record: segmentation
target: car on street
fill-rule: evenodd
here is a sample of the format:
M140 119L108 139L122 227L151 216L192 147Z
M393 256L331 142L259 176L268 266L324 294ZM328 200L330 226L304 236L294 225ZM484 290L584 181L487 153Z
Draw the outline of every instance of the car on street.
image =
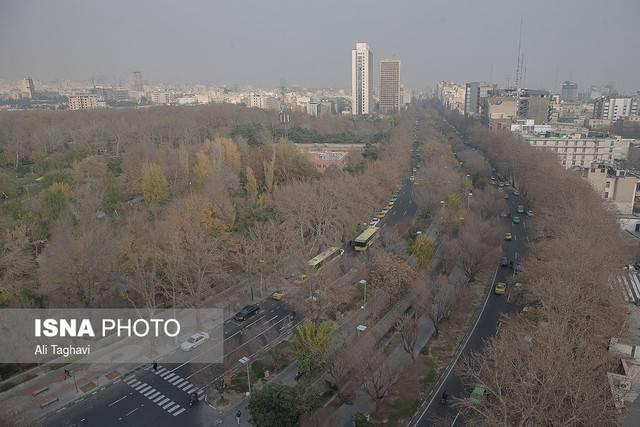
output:
M377 218L381 219L385 216L387 211L382 210L377 214Z
M511 186L511 185L508 181L504 183L504 186L507 187Z
M506 185L502 182L498 182L498 186L501 188L505 186Z
M409 178L411 182L414 182L415 179L413 175L411 176L409 177L411 178Z
M515 224L520 224L521 220L519 216L513 216L512 221Z
M190 351L199 346L209 339L209 334L206 332L199 332L192 335L184 342L179 347L184 351Z
M276 291L275 291L271 294L271 298L276 301L280 301L283 299L284 295L284 291L280 290Z
M527 216L534 216L534 211L532 210L528 210L527 212Z
M515 196L520 196L520 192L518 190L514 190L513 193Z
M505 194L504 197L504 199L509 199L509 195L507 194Z
M504 240L511 241L512 239L512 233L508 232L506 232L505 235Z
M259 306L256 304L249 304L242 308L239 312L235 314L234 319L234 320L239 321L244 321L256 315L259 311Z
M480 384L476 384L471 394L470 395L470 401L476 404L480 404L482 401L484 397L486 392L486 388L484 385Z
M505 211L504 211L502 212L501 213L501 217L507 218L505 217L509 216L509 213Z
M504 295L506 292L506 283L502 282L498 282L495 287L495 289L494 291L496 295Z
M394 202L392 199L387 205L388 209L390 209L394 206Z
M524 205L518 205L517 208L517 212L524 215L525 211Z
M380 221L380 219L378 218L373 218L371 222L368 224L371 226L376 226Z
M506 267L509 266L509 262L508 257L504 256L500 258L500 264L502 267Z

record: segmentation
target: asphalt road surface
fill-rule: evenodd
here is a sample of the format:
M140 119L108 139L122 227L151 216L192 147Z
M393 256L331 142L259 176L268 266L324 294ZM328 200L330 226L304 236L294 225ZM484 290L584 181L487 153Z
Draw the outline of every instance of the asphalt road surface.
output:
M450 397L449 401L454 397L466 397L471 393L471 389L466 388L456 374L455 369L461 358L460 358L441 384L430 400L423 402L413 425L422 426L430 426L444 422L448 425L464 425L464 420L461 414L454 408L449 405L441 405L441 394L445 389ZM485 301L484 309L478 321L463 350L462 355L472 352L479 352L487 340L498 333L501 318L504 314L517 311L518 307L508 302L506 295L495 295L492 289ZM517 205L523 204L527 210L526 203L518 196L513 196L513 187L505 187L504 192L510 196L508 202L512 214L503 219L513 237L512 241L503 241L503 252L510 260L521 259L526 253L526 237L527 215L516 213ZM498 267L492 281L492 288L498 282L510 282L513 278L513 270L509 267ZM512 219L513 214L519 216L521 220L521 224L513 224Z

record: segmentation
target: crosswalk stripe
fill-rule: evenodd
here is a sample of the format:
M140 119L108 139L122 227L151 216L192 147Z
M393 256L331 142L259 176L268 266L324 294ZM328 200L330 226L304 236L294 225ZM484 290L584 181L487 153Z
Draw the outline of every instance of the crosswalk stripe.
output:
M128 384L129 384L133 383L136 379L136 377L135 376L131 376L127 378L125 378L124 382Z
M190 393L191 393L197 389L198 387L191 384L187 389L183 389L185 392Z
M187 389L192 387L193 385L189 382L187 381L186 385L180 389L184 390L182 391L186 391Z
M161 394L160 391L155 391L154 393L148 396L147 395L148 399L152 400L157 396Z
M136 387L140 384L141 384L141 381L137 380L131 383L129 383L130 386L135 388Z
M158 402L155 402L160 406L162 406L163 405L171 399L168 398L164 398L162 401Z
M183 380L173 384L175 385L175 386L179 388L180 388L189 381L182 379Z
M179 376L169 382L174 385L175 385L179 382L185 381L184 380L183 378Z
M635 273L631 275L631 277L632 285L635 292L634 291L635 295L639 298L636 299L640 299L640 283L638 280L638 275Z
M165 379L172 376L173 375L175 375L170 371L168 370L159 375Z
M185 411L185 408L181 408L181 409L173 414L175 416L176 416Z
M175 406L167 410L167 412L171 413L180 407L180 405L176 404Z
M176 375L178 374L172 373L170 374L172 375L168 375L168 376L164 378L165 380L170 381L178 376Z
M143 382L139 382L141 383L139 384L135 387L134 388L138 391L139 391L146 386L147 386L147 384Z
M166 409L171 406L176 405L175 402L171 401L168 403L164 406L163 405L163 409Z
M619 277L620 281L624 284L623 285L627 290L631 299L631 300L635 302L636 298L635 291L633 286L632 279L628 274L626 274Z
M158 370L154 373L159 374L166 370L166 368L165 367L162 367L158 368Z
M143 388L138 390L141 394L146 392L148 390L152 388L150 385L145 385L147 386Z
M145 393L144 394L145 397L148 397L149 396L156 391L154 388L152 388Z

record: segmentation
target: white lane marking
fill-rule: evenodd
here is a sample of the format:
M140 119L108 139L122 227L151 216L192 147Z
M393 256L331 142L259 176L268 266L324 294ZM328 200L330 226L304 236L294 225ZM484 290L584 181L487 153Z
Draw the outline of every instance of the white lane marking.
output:
M184 379L182 377L178 376L176 378L169 382L173 385L175 385L180 382L184 381Z
M176 405L175 402L171 401L170 402L166 404L163 408L164 409L166 409L171 406Z
M457 420L460 415L460 412L458 412L456 416L452 422L451 427L455 427L454 426Z
M137 380L135 381L134 382L129 384L130 386L134 388L138 386L140 383L141 385L141 381Z
M163 378L168 381L176 377L177 375L178 374L171 373L171 374L165 377Z
M121 398L113 402L108 405L110 407L116 404L124 399L128 397L128 395L126 395Z
M156 391L156 392L149 396L148 397L147 395L148 399L152 400L156 398L157 396L161 394L160 391Z
M191 388L193 385L189 382L187 382L186 386L182 387L182 390L185 391L189 388Z
M163 378L166 379L166 378L171 376L175 374L170 373L172 372L168 370L167 370L161 374L159 375Z
M170 400L169 398L165 398L161 401L156 403L160 406L164 405L164 404Z
M146 386L147 386L147 384L143 382L142 382L139 384L135 387L134 386L135 390L139 391Z
M275 319L279 317L279 315L277 315L268 320L263 323L268 323Z
M179 382L175 384L174 385L178 388L179 388L186 384L189 381L187 380L183 380Z
M141 394L146 392L148 390L152 388L150 385L145 385L147 386L143 388L139 390L138 390Z
M171 413L180 407L180 405L176 404L174 404L176 405L166 411L169 413Z
M154 403L157 403L164 398L166 397L163 394L159 394L159 396L155 397L153 400Z
M237 335L242 331L240 330L236 332L232 335L227 338L231 338Z
M130 415L139 409L139 407L136 407L136 408L126 413L125 416L126 417Z
M134 382L136 378L135 376L131 376L127 378L125 378L124 382L128 384L130 384Z
M173 416L176 416L185 411L185 408L183 408L173 414Z
M192 385L186 390L184 390L185 392L190 393L194 391L199 387Z
M163 372L164 371L166 371L166 368L164 367L160 367L159 369L155 371L157 375L158 374L159 374Z
M152 388L145 393L144 394L145 397L147 397L153 393L157 391L153 388Z

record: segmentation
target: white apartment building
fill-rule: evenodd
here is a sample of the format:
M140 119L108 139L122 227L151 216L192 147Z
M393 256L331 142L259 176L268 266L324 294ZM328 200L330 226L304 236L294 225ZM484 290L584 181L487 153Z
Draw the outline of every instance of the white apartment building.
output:
M357 115L367 115L373 113L373 54L370 50L368 44L358 42L355 49L352 50L352 114Z
M68 95L68 106L69 110L88 110L92 109L103 108L107 106L105 100L96 94L84 93Z
M247 101L247 107L253 108L270 109L274 110L279 109L279 104L278 100L274 97L270 95L255 92L251 92L248 96Z
M588 167L594 162L606 165L611 165L616 160L625 160L628 155L630 143L636 141L631 139L624 139L620 137L609 137L605 138L593 137L585 137L581 134L577 134L557 137L548 137L541 135L523 134L523 137L531 146L556 153L562 164L565 168L580 167Z
M443 81L438 84L437 91L437 96L446 109L459 112L460 114L464 114L465 102L465 95L466 89L465 85L461 85L450 81Z
M631 97L600 97L594 103L593 119L605 119L611 121L615 121L619 118L634 116L638 115L638 100Z
M166 104L168 105L171 101L171 95L169 92L163 91L154 91L151 95L151 102L155 104Z

